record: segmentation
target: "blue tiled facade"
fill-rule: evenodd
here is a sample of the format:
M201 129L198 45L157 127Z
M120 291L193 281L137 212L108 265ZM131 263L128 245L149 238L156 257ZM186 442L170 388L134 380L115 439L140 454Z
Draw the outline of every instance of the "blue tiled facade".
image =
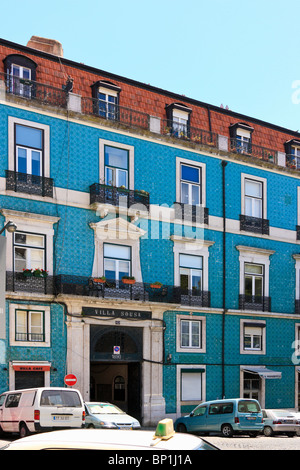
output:
M76 357L73 341L74 330L70 329L71 314L78 320L82 308L92 302L92 306L112 308L110 303L88 298L83 286L86 279L95 278L95 262L96 256L95 227L116 217L110 213L103 215L89 204L90 186L99 182L100 162L99 142L104 140L119 148L130 146L134 151L134 168L128 168L134 175L134 188L150 193L151 210L147 216L138 216L133 219L121 213L118 216L142 230L138 241L142 283L161 282L164 286L178 287L179 267L175 260L176 246L180 237L187 246L204 241L208 243L207 256L203 270L207 271L207 289L211 295L208 305L190 305L161 298L153 302L147 297L131 300L130 309L151 311L153 322L160 315L161 338L159 359L151 359L161 367L161 397L165 405L164 414L174 417L191 410L197 402L197 397L183 398L183 375L189 371L200 377L201 385L198 401L226 397L236 397L249 392L245 383L248 366L263 367L282 374L278 379L263 379L255 372L251 374L259 380L258 397L267 408L298 408L298 380L297 361L293 361L293 343L297 338L300 317L295 308L298 292L296 288L297 256L300 252L296 234L298 222L298 201L299 175L275 166L234 158L228 153L190 146L133 131L127 131L86 120L56 114L51 108L42 109L1 102L0 107L0 176L3 188L9 163L9 117L21 119L30 126L37 124L49 126L50 177L55 182L53 199L26 195L21 192L2 190L0 194L0 229L6 224L9 213L21 218L23 213L31 214L35 221L46 219L53 230L52 243L51 275L55 288L48 292L36 292L31 296L7 286L6 313L6 338L0 339L1 355L0 392L12 387L12 371L16 364L50 364L48 383L52 386L63 386L65 373L72 372L69 365L89 360L83 355ZM166 219L177 201L176 182L179 177L175 166L178 159L205 166L205 194L209 217L209 224L183 223L176 218ZM50 339L41 348L36 344L18 346L11 336L13 305L29 309L48 307ZM267 200L263 202L270 229L269 235L240 229L243 175L265 182ZM264 256L264 281L271 303L268 308L241 307L240 302L244 280L243 263L261 263ZM181 338L179 317L184 320L201 322L203 351L179 346ZM261 330L263 346L247 352L243 345L243 322ZM223 176L222 161L228 162L225 170L226 228L225 237L223 231ZM57 291L57 286L65 276L69 276L68 291ZM78 383L88 398L91 391L86 389L86 380L82 376ZM164 206L166 215L157 218L152 210ZM119 298L116 309L126 309L126 302ZM12 266L12 252L7 251L7 266ZM139 381L149 382L144 368ZM223 277L224 253L226 253L225 282ZM77 321L77 333L84 322ZM98 325L94 317L88 325ZM92 338L83 332L81 339ZM144 346L143 359L149 353ZM176 254L185 252L179 247ZM147 367L141 359L142 368Z

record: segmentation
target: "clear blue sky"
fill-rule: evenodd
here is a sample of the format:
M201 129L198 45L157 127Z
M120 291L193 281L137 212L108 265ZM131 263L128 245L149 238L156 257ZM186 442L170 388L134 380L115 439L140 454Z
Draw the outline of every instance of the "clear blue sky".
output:
M66 58L146 83L215 105L228 105L231 110L267 121L296 131L300 129L300 33L299 28L300 0L177 0L63 0L12 0L8 3L0 0L3 4L0 37L25 45L32 35L56 39L62 43ZM5 9L9 17L5 19Z

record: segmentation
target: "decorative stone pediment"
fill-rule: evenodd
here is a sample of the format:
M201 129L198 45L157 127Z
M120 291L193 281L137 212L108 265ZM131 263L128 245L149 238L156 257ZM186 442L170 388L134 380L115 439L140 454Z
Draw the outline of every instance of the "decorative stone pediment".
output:
M116 240L137 240L146 233L146 232L132 223L120 217L116 218L104 219L97 223L90 223L91 228L95 231L95 238L103 240Z

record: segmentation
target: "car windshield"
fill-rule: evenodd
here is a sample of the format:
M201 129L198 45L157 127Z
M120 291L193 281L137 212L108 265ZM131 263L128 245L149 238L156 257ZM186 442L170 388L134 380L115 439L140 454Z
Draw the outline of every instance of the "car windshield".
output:
M112 404L106 403L94 403L92 404L88 404L87 406L91 414L126 414L121 409L116 406Z
M238 411L243 413L257 413L261 411L258 403L254 401L247 401L241 400L243 401L239 401L238 407Z

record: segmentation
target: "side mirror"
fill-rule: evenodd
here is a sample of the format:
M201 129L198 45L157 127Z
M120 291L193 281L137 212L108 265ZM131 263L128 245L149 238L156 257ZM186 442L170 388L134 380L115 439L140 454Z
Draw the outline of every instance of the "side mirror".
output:
M189 416L192 417L194 416L194 412L192 411Z

